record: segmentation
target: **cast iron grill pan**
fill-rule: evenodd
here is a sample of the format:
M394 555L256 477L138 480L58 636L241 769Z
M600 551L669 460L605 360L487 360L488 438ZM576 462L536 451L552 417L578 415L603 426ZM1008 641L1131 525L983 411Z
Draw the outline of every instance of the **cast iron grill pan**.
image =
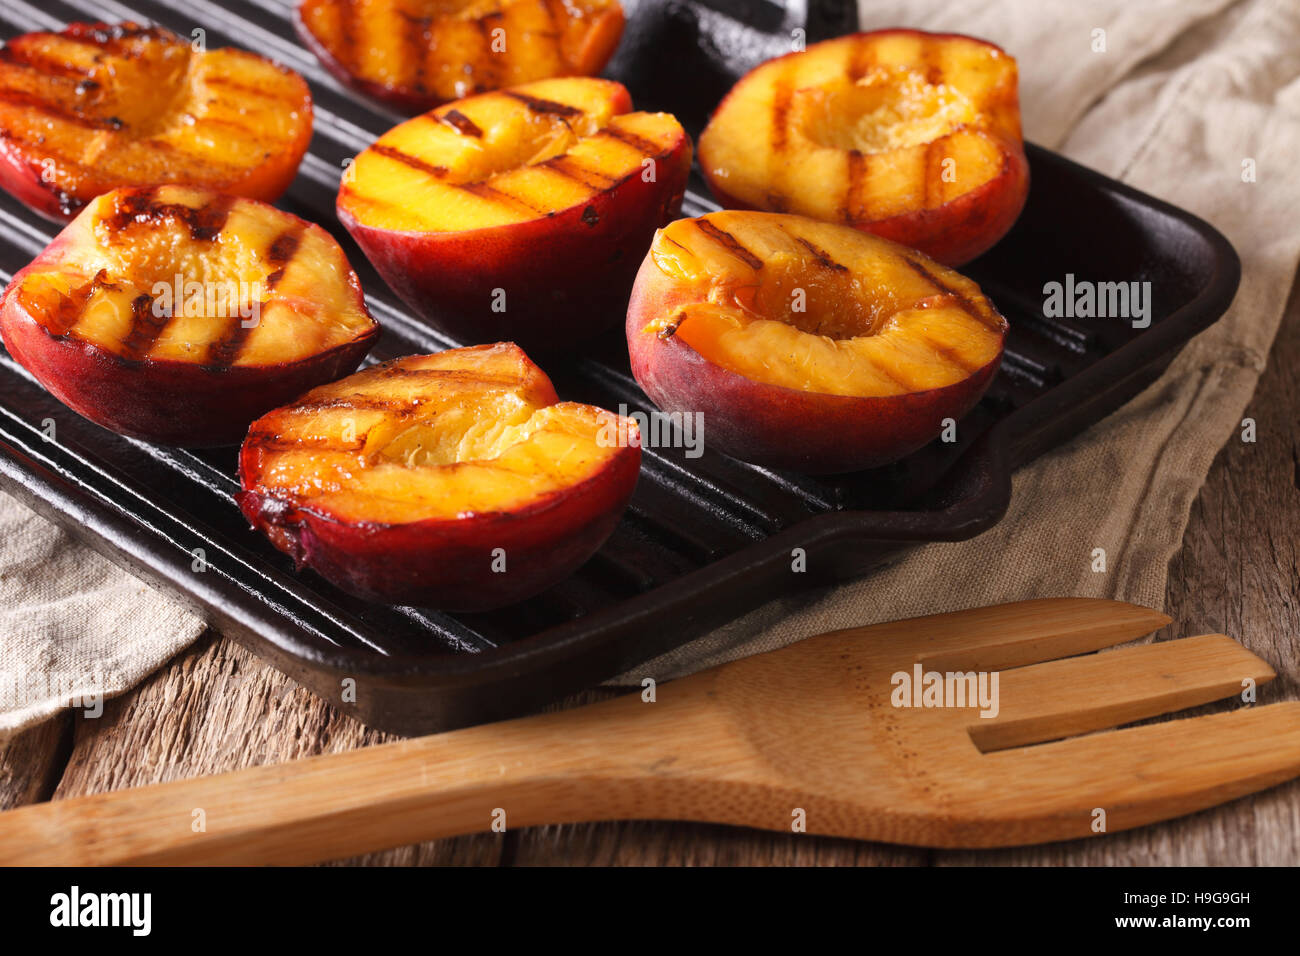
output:
M0 351L0 485L145 580L164 589L325 699L338 703L343 678L357 680L357 702L341 705L363 722L402 733L428 732L521 714L643 663L777 596L866 574L912 543L969 538L999 521L1009 503L1011 470L1104 417L1157 377L1185 342L1224 313L1237 287L1240 263L1228 242L1204 221L1030 144L1032 191L1019 224L994 250L966 269L1012 323L1003 367L982 403L960 424L957 443L936 442L890 468L822 479L759 469L708 450L693 460L683 448L646 448L640 483L624 520L604 548L571 579L524 604L481 615L378 606L353 598L293 564L246 524L234 503L235 449L195 451L164 448L114 435L67 410ZM316 100L315 135L298 177L279 205L330 230L344 244L384 332L369 362L458 345L408 316L337 222L333 203L342 164L402 118L345 91L293 37L290 0L192 0L172 5L141 0L0 0L2 36L97 19L157 22L186 37L201 28L210 47L238 45L277 59L304 74ZM804 4L623 1L630 15L626 38L608 73L628 84L638 108L672 110L695 135L721 94L748 66L789 49L791 29L805 28L809 42L853 29L852 2ZM581 358L545 364L563 398L634 411L653 410L629 374L621 325ZM1043 285L1071 273L1079 280L1152 282L1153 323L1142 331L1119 319L1068 320L1043 317ZM0 195L0 276L5 282L46 245L56 228ZM696 177L683 212L695 216L716 208ZM805 549L807 572L791 572L792 549Z

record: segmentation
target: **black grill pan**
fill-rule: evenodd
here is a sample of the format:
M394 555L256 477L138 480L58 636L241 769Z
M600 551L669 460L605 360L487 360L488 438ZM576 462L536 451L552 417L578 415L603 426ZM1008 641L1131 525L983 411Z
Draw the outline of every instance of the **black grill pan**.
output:
M1159 374L1189 339L1225 312L1239 283L1239 261L1225 237L1195 217L1031 144L1032 189L1018 225L997 247L967 269L1012 323L1003 369L980 405L961 424L957 443L936 442L893 467L823 479L769 472L708 451L692 460L680 449L646 449L640 484L625 518L606 546L571 579L525 604L486 614L460 615L365 604L293 565L244 522L233 502L235 450L169 450L116 436L68 412L0 351L0 485L110 558L178 599L324 698L339 703L343 678L357 681L357 702L341 705L363 722L402 733L426 732L522 714L674 648L777 595L866 574L908 544L971 538L1000 520L1009 502L1011 471L1117 409ZM282 207L325 226L343 242L385 330L373 360L456 345L409 317L334 219L333 202L341 165L400 118L343 91L294 38L289 0L185 0L172 5L137 0L0 0L2 36L94 19L154 21L185 35L203 28L209 46L239 45L273 57L304 73L318 107L312 148ZM723 0L690 2L623 1L629 12L628 37L608 72L629 86L639 107L672 109L694 133L733 78L762 59L789 50L792 30L804 29L809 42L852 29L853 2L771 4ZM1044 319L1043 286L1070 274L1080 281L1150 281L1154 308L1151 326L1138 330L1125 321ZM615 333L569 365L546 364L562 397L617 409L652 410L630 376L622 334ZM0 277L6 281L44 246L55 230L6 196L0 196ZM685 203L687 216L715 209L697 180ZM790 570L795 547L806 551L806 573ZM202 549L207 570L195 571L195 549ZM55 441L46 441L45 419L56 422Z

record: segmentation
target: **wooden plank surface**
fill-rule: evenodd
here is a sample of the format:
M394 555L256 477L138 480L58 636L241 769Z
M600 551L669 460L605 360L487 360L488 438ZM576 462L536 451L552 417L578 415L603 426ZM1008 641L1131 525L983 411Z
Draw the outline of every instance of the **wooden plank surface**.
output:
M227 639L210 635L172 661L133 693L108 703L99 720L67 713L0 746L0 807L222 771L363 746L389 738L346 717ZM1300 780L1189 818L1114 836L1043 847L987 852L938 852L684 823L636 822L545 827L437 841L340 862L355 864L590 865L844 865L1117 864L1300 865ZM1282 330L1247 416L1257 421L1257 443L1227 442L1195 504L1182 550L1171 564L1166 611L1174 618L1171 637L1225 631L1276 666L1280 677L1268 691L1269 700L1300 698L1300 417L1300 291L1293 291Z

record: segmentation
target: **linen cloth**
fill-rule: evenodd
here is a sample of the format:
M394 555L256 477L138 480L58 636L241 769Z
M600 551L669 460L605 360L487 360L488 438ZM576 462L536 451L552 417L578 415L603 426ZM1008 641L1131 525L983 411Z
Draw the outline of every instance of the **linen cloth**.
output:
M1293 165L1300 159L1300 5L1293 0L1093 0L1029 0L956 4L933 0L859 0L862 29L902 26L975 35L996 42L1019 60L1025 137L1200 215L1226 234L1241 255L1244 278L1229 314L1191 343L1160 379L1130 403L1065 446L1016 473L1009 512L997 526L972 541L921 546L864 581L775 601L623 677L632 684L648 674L664 680L832 629L1023 598L1069 595L1110 597L1158 607L1163 603L1168 563L1180 544L1189 510L1219 448L1236 434L1276 333L1300 256L1300 182ZM7 496L0 495L0 735L29 725L68 705L71 695L122 693L198 637L203 624L172 601L128 576ZM1107 551L1107 571L1093 571L1094 548ZM1242 181L1248 159L1256 181Z

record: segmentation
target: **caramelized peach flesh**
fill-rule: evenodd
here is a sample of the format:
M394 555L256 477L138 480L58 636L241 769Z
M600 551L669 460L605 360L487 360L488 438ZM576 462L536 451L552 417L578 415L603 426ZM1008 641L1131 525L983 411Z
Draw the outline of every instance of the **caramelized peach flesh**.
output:
M379 333L365 307L359 284L337 243L323 229L260 202L182 186L115 190L95 198L7 288L0 303L0 330L10 354L68 407L100 425L129 436L175 445L237 444L253 419L315 385L354 371Z
M636 484L640 459L639 437L633 422L593 406L559 401L549 379L516 345L504 343L401 358L316 389L254 422L240 455L241 507L246 517L282 551L350 593L372 600L462 610L482 610L522 601L562 580L593 554L613 530Z
M986 251L1012 227L1027 197L1029 173L1021 138L1016 61L996 46L970 37L905 30L888 30L836 38L763 64L742 78L719 106L699 141L701 167L714 195L727 207L799 214L849 225L919 249L941 263L957 266Z
M296 11L296 27L304 42L337 79L365 94L412 113L475 94L553 77L598 75L616 48L624 27L624 15L618 0L303 0Z
M631 111L630 97L620 84L600 79L569 78L544 81L462 100L399 125L358 156L345 173L338 197L338 216L389 285L418 314L459 341L477 343L511 340L530 350L558 351L619 323L637 266L657 228L678 214L691 159L690 140L672 115Z
M159 27L78 23L58 33L31 33L9 40L0 50L0 186L45 216L66 222L94 197L117 187L185 183L270 202L289 187L312 135L312 100L301 76L256 54L229 48L200 52L188 41Z
M734 457L768 467L814 473L835 473L881 466L913 452L940 434L945 418L959 419L979 400L999 366L1007 325L974 282L912 250L847 227L791 215L727 211L672 223L658 233L637 277L625 325L633 374L648 396L665 412L703 413L706 441Z

